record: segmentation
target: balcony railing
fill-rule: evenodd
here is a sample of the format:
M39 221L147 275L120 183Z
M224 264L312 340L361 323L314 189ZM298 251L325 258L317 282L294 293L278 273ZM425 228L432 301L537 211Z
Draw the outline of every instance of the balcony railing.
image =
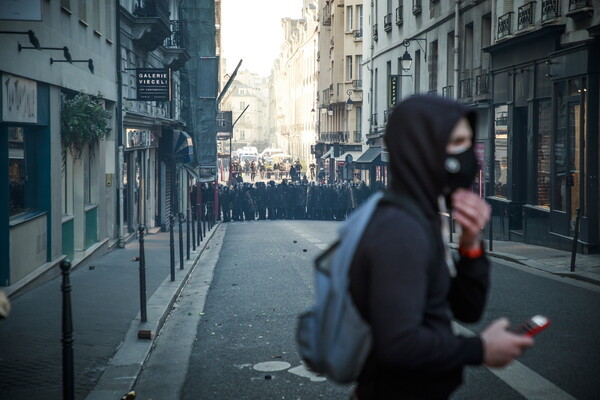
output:
M362 79L357 79L359 80L354 80L352 81L352 85L354 89L362 89Z
M331 12L331 4L327 4L323 9L322 16L322 22L323 26L331 26L332 15Z
M362 132L360 131L354 131L353 134L353 142L356 143L360 143L362 140Z
M453 87L454 86L450 85L442 88L442 97L447 98L453 98Z
M472 97L472 82L471 78L467 78L469 79L460 80L459 85L459 98L465 98Z
M427 94L432 95L437 95L437 90L433 89L434 90L429 90L427 93Z
M569 12L573 11L577 11L586 8L591 8L592 6L592 0L569 0Z
M363 35L363 31L362 28L360 29L354 30L353 35L354 33L354 39L357 40L362 40Z
M520 31L534 26L535 22L535 8L536 2L532 1L518 8L517 19L517 30Z
M412 5L412 11L413 15L416 15L421 14L422 10L422 1L420 0L413 0Z
M476 76L476 94L478 95L482 95L489 94L489 77L486 73L485 75L480 75Z
M395 22L397 26L401 26L403 23L403 6L400 6L396 8L396 18Z
M544 22L552 20L558 18L560 15L560 0L543 0L542 2L541 21Z
M347 143L349 138L349 132L343 131L339 131L337 132L321 132L320 135L320 140L327 143Z
M384 30L387 32L391 32L392 28L392 15L393 14L389 13L388 14L384 16Z
M379 25L375 24L373 26L373 40L377 41L378 39L378 26Z
M371 126L377 126L378 124L377 118L377 114L375 113L371 115Z
M185 36L184 31L184 25L182 21L176 20L170 20L170 29L172 33L171 36L165 39L164 46L167 48L186 48L184 41Z
M513 12L509 12L509 13L503 15L498 18L498 28L497 38L500 39L511 35L512 33L512 16Z

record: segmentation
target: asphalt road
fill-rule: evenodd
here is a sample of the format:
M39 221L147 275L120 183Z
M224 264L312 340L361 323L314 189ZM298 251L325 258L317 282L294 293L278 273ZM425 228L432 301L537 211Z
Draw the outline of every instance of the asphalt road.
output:
M319 221L267 221L224 224L222 236L217 236L213 255L208 254L192 277L165 326L153 352L136 385L139 400L191 399L348 399L353 387L338 385L309 373L303 368L296 351L294 335L297 315L313 302L312 260L334 237L338 223ZM508 369L492 370L482 367L467 369L465 386L455 393L452 399L597 399L600 388L597 377L600 372L600 341L597 334L600 330L600 288L533 271L504 262L494 263L492 288L486 313L479 324L457 327L467 333L480 331L487 323L500 316L506 316L515 324L535 314L544 314L552 319L552 326L537 337L536 345Z

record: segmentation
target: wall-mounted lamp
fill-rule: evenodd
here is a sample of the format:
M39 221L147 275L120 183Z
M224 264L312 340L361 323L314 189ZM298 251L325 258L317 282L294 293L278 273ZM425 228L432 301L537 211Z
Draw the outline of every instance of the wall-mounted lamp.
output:
M29 42L30 42L33 47L39 50L41 49L41 47L39 41L36 37L34 32L31 30L27 30L29 31L0 31L0 34L23 34L28 35Z
M94 73L94 68L93 61L92 59L84 60L67 60L69 59L61 60L56 60L52 58L51 57L50 62L51 64L55 63L64 62L74 63L81 62L87 62L88 64L88 68L93 75Z
M333 116L334 110L333 111L333 106L331 105L330 104L327 108L327 112L328 116Z
M57 47L38 47L40 48L32 47L25 47L20 44L18 44L18 50L19 52L26 49L48 50L62 50L65 58L67 62L71 63L72 62L72 58L69 52L69 50L66 46L61 48Z
M423 52L424 56L424 60L427 61L427 54L425 49L421 45L418 41L425 41L425 46L427 46L427 40L424 38L415 38L413 39L405 39L401 44L405 47L405 51L400 61L401 63L401 67L404 72L408 72L412 65L412 58L407 50L410 45L411 41L416 41Z

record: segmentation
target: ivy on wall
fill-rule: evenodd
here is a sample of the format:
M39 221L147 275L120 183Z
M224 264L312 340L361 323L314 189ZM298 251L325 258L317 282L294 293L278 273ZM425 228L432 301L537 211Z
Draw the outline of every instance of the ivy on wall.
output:
M104 109L104 103L102 95L92 96L83 92L81 92L72 97L69 97L63 93L62 98L61 121L61 141L63 156L69 151L74 159L80 159L84 150L87 145L92 155L94 149L98 146L99 142L108 136L110 132L109 119L111 115L110 111Z

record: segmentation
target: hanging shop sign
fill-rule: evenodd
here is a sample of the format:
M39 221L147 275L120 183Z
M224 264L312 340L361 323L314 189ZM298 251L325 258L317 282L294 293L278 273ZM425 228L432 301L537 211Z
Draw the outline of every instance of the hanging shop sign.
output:
M171 69L148 68L144 69L138 68L136 70L137 92L137 101L169 101L172 99L171 80Z
M37 123L37 84L35 81L4 73L2 76L2 119L4 122Z
M155 135L152 131L148 130L136 129L126 129L126 149L138 149L143 148L158 147L158 143Z
M390 96L389 95L390 102L387 108L393 108L397 103L399 99L399 82L402 76L398 75L393 75L391 76L390 77L390 88L389 86Z

